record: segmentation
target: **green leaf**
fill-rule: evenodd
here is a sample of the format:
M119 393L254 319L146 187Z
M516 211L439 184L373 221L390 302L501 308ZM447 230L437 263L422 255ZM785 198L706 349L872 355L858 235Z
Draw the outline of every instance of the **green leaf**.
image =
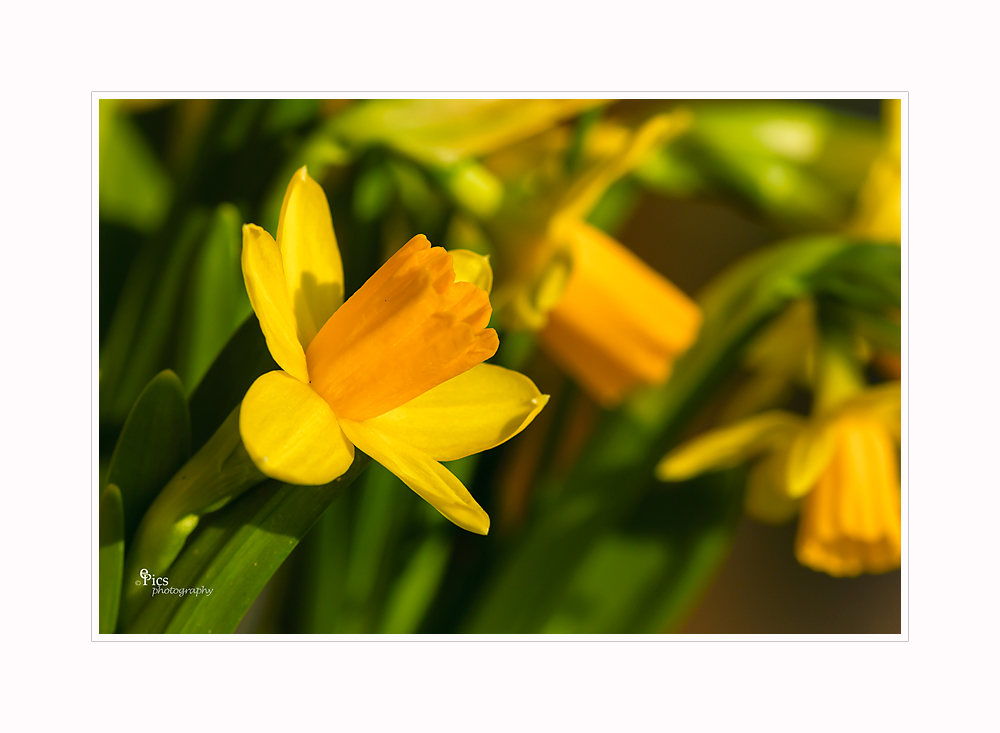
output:
M442 172L441 179L443 187L457 204L481 219L489 219L496 213L503 199L503 184L488 168L470 159Z
M281 133L307 124L317 117L323 100L313 99L281 99L272 101L263 119L262 126L263 130L269 134Z
M372 464L359 485L326 512L310 534L300 552L305 553L299 582L303 585L301 626L296 629L305 633L372 633L380 630L386 612L395 613L395 624L416 628L433 597L443 573L448 551L446 546L440 567L434 572L431 561L440 554L424 547L430 537L438 537L447 521L383 466ZM460 480L469 481L477 455L447 465ZM399 585L401 574L421 575L420 587L400 592ZM417 554L425 558L417 565L412 564ZM431 542L436 546L446 539L440 538ZM387 611L387 604L392 604L395 611Z
M212 363L252 310L243 280L241 266L241 227L242 217L238 209L230 204L222 204L216 209L203 242L193 264L182 326L183 337L178 361L181 380L191 388L198 384Z
M318 182L322 182L331 168L344 166L351 162L351 153L321 129L312 135L288 158L288 162L278 171L271 183L265 196L261 211L260 225L270 232L276 231L280 216L281 207L288 184L295 172L303 165L307 166L309 175Z
M252 312L227 343L190 396L192 448L196 451L203 446L241 401L252 384L261 374L280 369L269 353L258 319Z
M129 273L100 356L100 416L102 422L115 423L123 419L146 383L160 370L170 365L169 347L176 334L184 288L193 256L203 239L209 220L207 212L198 210L186 217L178 230L169 228L158 239L152 240L138 256Z
M391 170L383 161L376 160L365 168L361 173L354 188L352 203L352 211L355 217L361 221L368 222L373 221L383 215L392 200L395 193L396 183Z
M450 554L450 545L446 538L439 534L433 534L425 539L410 559L396 581L387 602L383 620L379 629L379 633L402 634L416 633L442 581Z
M99 100L99 206L101 219L128 225L141 232L148 233L157 230L163 221L169 207L171 198L171 182L161 163L131 118L120 110L119 100Z
M387 560L396 541L407 502L403 501L410 490L396 477L379 464L369 468L359 494L353 523L346 575L340 592L342 609L335 630L341 633L372 633L377 621L377 586L380 576L386 568Z
M712 577L712 571L726 555L737 523L742 514L742 489L744 472L738 470L703 476L689 482L661 487L648 493L619 528L604 535L592 544L544 628L545 633L590 633L597 631L620 633L657 633L675 627Z
M231 633L272 575L316 521L344 489L359 475L370 459L359 452L348 472L330 484L318 487L295 486L268 481L251 490L222 510L207 516L170 569L168 577L171 589L202 589L206 592L183 595L161 594L150 598L135 621L125 630L130 633Z
M252 487L266 480L247 454L239 430L239 408L236 408L206 444L186 462L159 493L144 515L129 549L126 566L126 578L133 579L152 575L163 575L182 549L188 537L196 528L204 515L217 511ZM123 594L122 618L129 625L142 607L144 595L142 588L126 585Z
M443 100L371 100L354 105L330 121L326 129L327 133L353 146L363 148L378 144L388 145L422 163L435 167L451 167L465 158L481 156L543 131L587 109L603 104L600 100L491 100L487 99Z
M190 456L191 444L189 415L182 384L173 371L165 370L152 379L139 396L129 415L121 432L111 460L107 481L120 490L123 509L123 538L128 545L143 515L158 493Z
M878 124L805 102L759 101L751 103L708 102L691 104L695 121L689 133L650 157L635 173L641 181L670 195L722 193L745 203L792 228L840 228L853 206L853 200L880 146Z
M124 555L124 521L122 497L118 487L110 483L101 494L99 506L99 633L114 633L117 625L122 586Z
M832 261L828 267L816 273L811 288L819 295L831 295L853 306L875 310L899 306L901 297L901 249L895 245L870 246L846 250Z

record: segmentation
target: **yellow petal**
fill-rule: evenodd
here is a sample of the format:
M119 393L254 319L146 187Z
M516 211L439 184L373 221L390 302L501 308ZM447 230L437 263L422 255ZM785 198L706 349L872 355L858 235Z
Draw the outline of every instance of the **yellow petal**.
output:
M270 234L260 227L252 224L243 225L242 271L250 302L258 318L271 355L282 369L303 382L309 382L305 353L296 333L296 322L286 284L280 251Z
M320 185L308 175L304 166L295 173L285 193L278 224L277 241L281 253L285 278L295 317L299 340L304 350L336 309L342 304L344 291L342 263L333 228L328 202Z
M240 409L240 432L245 448L258 469L267 476L292 484L319 485L332 481L349 469L354 457L354 447L346 438L328 404L306 384L281 371L273 371L258 378L247 392Z
M396 409L365 422L387 436L405 443L439 461L452 461L495 447L517 434L528 425L547 403L549 397L540 393L532 381L522 374L493 365L482 364L435 387Z
M473 251L461 249L448 250L453 260L456 282L468 282L472 283L487 293L491 292L493 281L493 272L489 262L489 257L480 255Z
M666 481L681 481L708 471L735 467L761 452L779 447L790 439L801 428L802 419L790 413L776 410L762 413L735 424L707 432L677 447L661 460L656 469L657 478Z
M810 492L816 485L821 475L828 466L834 451L835 437L834 422L829 419L812 418L795 437L789 449L786 470L786 479L785 492L791 498L800 498Z
M417 449L399 440L395 440L384 434L368 421L358 423L348 420L341 420L341 425L348 438L359 448L390 471L449 520L466 530L483 535L488 533L490 521L488 516L458 479L442 465Z

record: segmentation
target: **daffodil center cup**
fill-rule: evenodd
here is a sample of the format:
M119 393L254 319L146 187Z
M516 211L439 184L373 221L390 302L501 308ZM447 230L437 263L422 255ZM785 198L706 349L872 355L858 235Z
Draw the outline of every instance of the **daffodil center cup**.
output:
M330 318L309 345L306 356L311 386L325 399L338 417L359 421L382 415L488 359L496 352L499 342L495 330L486 329L492 311L487 293L469 282L456 282L452 257L441 247L432 247L424 235L416 236L400 249Z

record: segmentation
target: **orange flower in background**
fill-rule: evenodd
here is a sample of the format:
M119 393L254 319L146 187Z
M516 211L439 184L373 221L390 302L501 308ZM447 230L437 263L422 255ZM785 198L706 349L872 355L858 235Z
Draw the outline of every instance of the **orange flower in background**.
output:
M673 361L694 343L701 323L701 311L694 302L625 247L603 232L584 222L566 224L566 236L572 251L573 269L561 298L548 314L548 323L538 335L544 348L561 367L575 378L603 405L611 406L620 402L631 390L640 385L661 383L668 378Z
M695 342L701 323L700 309L689 297L609 235L585 221L610 186L644 161L654 150L688 128L690 117L684 112L656 115L634 131L611 124L598 128L591 136L598 161L576 177L554 183L545 203L539 205L534 196L524 203L525 212L513 211L510 219L525 218L517 227L500 228L497 238L516 268L505 284L501 298L508 322L515 328L538 331L540 343L552 359L604 407L614 407L639 385L657 385L668 379L673 362ZM559 136L551 136L554 145L565 143ZM529 147L528 156L538 156L537 151Z

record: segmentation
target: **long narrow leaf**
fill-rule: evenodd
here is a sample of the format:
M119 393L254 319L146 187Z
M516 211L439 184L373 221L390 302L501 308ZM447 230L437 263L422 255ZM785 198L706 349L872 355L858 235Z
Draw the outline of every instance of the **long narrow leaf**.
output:
M146 604L138 617L126 631L133 633L231 633L272 575L322 514L345 488L359 475L370 459L359 453L347 473L330 484L318 487L293 486L272 481L261 484L221 511L208 515L169 571L169 585L175 589L205 589L200 593L154 595Z
M140 395L128 416L115 448L108 474L108 483L116 485L121 493L124 515L123 538L129 544L142 517L157 494L191 454L190 422L183 387L173 371L165 370L152 379Z
M99 505L99 633L114 633L116 628L121 595L124 557L124 520L121 494L117 486L109 484L101 494Z

